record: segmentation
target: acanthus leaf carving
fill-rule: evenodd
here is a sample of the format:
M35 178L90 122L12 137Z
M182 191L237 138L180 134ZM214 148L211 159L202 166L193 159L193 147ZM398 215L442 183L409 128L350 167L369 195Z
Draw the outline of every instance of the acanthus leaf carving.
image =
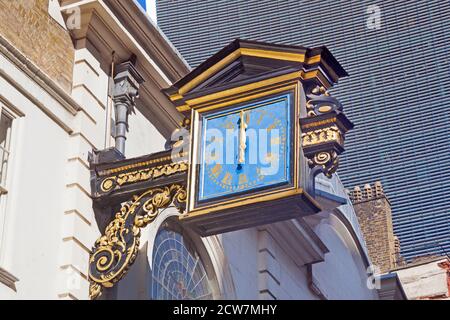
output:
M105 178L100 184L100 188L102 192L109 192L121 186L138 182L145 181L158 178L164 176L169 176L177 173L184 172L188 171L188 164L185 162L179 162L177 163L172 163L149 168L147 168L130 172L121 173L121 174Z
M161 210L168 207L172 204L177 207L180 213L184 213L187 196L185 187L178 184L174 184L169 186L154 188L146 191L138 196L133 196L132 200L124 203L114 219L107 227L104 234L97 240L91 253L89 267L90 295L91 299L96 299L102 294L103 288L108 288L113 286L124 277L130 266L134 263L139 249L141 229L145 227L156 219Z

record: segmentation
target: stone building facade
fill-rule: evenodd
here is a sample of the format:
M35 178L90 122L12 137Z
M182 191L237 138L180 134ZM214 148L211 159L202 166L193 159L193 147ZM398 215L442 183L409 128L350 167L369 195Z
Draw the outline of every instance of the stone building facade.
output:
M400 243L393 230L391 205L379 181L372 185L367 184L362 187L357 186L348 192L360 224L372 263L379 268L379 272L383 274L381 278L387 278L391 275L396 275L401 283L405 294L408 299L429 300L448 300L450 296L450 286L449 257L435 255L419 257L407 263L400 255Z
M49 0L19 0L15 1L3 0L0 3L0 34L22 53L45 74L46 74L66 91L70 92L72 88L72 77L74 57L75 50L69 32L58 24L58 22L49 15Z
M165 144L182 119L173 104L161 91L189 72L189 66L136 2L117 0L78 1L74 0L28 0L18 1L0 0L0 89L2 162L0 187L0 299L89 299L88 265L92 246L103 231L106 217L98 215L93 208L88 157L90 152L114 147L114 109L111 82L117 67L125 62L132 63L143 79L133 113L129 115L126 157L131 158L155 153L165 149ZM117 299L134 299L178 298L172 291L159 285L166 279L164 258L171 248L190 256L194 263L186 265L185 277L200 277L204 292L192 289L193 298L256 299L379 299L378 291L368 285L372 275L366 270L371 264L354 209L337 176L330 180L323 177L317 177L317 188L344 203L337 208L324 205L323 211L314 216L202 238L178 223L176 210L169 208L143 231L138 257L129 274L120 282ZM175 292L187 292L189 281L174 283Z
M450 257L428 256L391 270L397 274L401 282L407 297L411 300L450 300Z
M0 299L88 299L88 261L91 247L100 234L92 206L88 154L94 149L109 147L114 142L110 128L114 118L108 86L113 58L118 63L127 60L134 54L138 61L137 69L149 79L139 92L141 96L130 123L134 130L128 135L127 157L163 150L167 137L180 120L160 91L187 72L189 68L134 2L110 1L94 1L79 7L77 1L24 0L20 1L0 0L0 104L5 125L8 143L7 161L2 153L2 189L0 200Z

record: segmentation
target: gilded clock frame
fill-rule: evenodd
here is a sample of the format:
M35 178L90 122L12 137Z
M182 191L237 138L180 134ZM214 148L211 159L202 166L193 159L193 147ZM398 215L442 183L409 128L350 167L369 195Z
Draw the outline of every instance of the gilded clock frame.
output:
M252 90L241 92L237 95L229 96L230 90L222 91L214 94L215 99L208 102L197 105L191 105L191 128L190 132L191 150L189 157L190 165L188 170L187 197L187 213L180 215L180 220L209 213L256 203L279 199L304 193L303 189L299 187L299 170L300 126L298 120L300 116L300 92L302 85L298 77L299 73L289 74L289 78L284 77L279 80L291 80L286 82L279 82L271 83L269 86L259 83L250 84ZM293 92L294 119L293 142L294 155L293 160L293 174L292 185L285 188L277 188L273 190L260 192L256 192L250 195L244 195L238 199L226 199L222 201L211 204L202 205L201 207L195 207L195 197L198 181L198 176L196 173L198 147L198 143L200 135L200 120L201 114L209 111L221 109L228 106L235 105L266 97L284 92ZM204 102L203 97L199 97L198 100Z
M275 94L268 97L272 101L268 102L268 100L258 101L254 103L250 102L250 106L245 102L235 106L231 110L225 110L219 114L215 114L207 118L210 120L214 118L218 118L235 113L236 113L235 107L239 110L244 109L246 110L257 109L261 107L269 105L278 101L282 101L284 99L279 98L279 94ZM279 181L274 183L272 182L269 186L240 190L236 190L236 197L239 193L244 194L250 192L259 192L260 189L267 188L274 188L281 183L282 184L286 181ZM196 203L208 201L215 202L220 202L220 198L225 198L232 195L228 195L228 192L226 191L211 198L207 199L200 200L200 190L197 190L197 194ZM289 108L289 113L288 117L290 118L294 115L295 107L291 106ZM289 184L293 184L291 177L293 174L289 173L289 176L287 173L287 167L285 168L286 176L288 179ZM289 91L284 94L292 96L291 101L294 95L294 90ZM287 154L287 148L284 148L286 149L284 153L290 157L288 159L290 163L293 158L290 154ZM198 173L201 174L201 168L198 168ZM290 131L294 134L294 130L290 127ZM280 190L285 189L281 186ZM204 143L203 138L201 143ZM274 99L278 98L278 100Z

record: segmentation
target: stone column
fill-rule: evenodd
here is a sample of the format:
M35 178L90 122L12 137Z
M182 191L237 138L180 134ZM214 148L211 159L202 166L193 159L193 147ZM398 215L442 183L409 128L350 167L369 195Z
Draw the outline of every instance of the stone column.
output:
M139 87L144 81L142 77L138 72L131 61L127 61L117 66L116 73L114 80L114 85L113 98L115 113L115 143L116 149L124 155L125 155L125 148L126 134L128 130L128 115L134 110L135 100L138 96Z

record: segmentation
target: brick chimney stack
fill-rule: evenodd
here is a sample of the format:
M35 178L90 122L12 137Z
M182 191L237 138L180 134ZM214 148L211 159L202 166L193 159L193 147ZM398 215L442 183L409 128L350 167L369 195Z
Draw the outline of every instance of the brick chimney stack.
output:
M357 215L360 226L363 233L372 263L380 268L383 274L396 267L400 257L400 244L398 238L394 235L392 221L392 214L390 202L384 193L383 188L380 181L376 181L373 186L369 184L364 185L362 189L356 185L353 190L349 192L349 196L352 202Z

